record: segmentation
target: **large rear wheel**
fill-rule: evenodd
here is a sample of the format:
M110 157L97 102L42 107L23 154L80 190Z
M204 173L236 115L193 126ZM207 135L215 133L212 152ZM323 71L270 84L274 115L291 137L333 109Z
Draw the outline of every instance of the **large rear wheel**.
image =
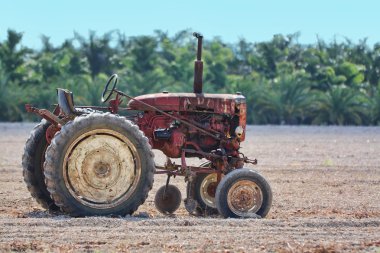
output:
M147 139L136 125L122 117L110 114L93 113L88 115L78 117L62 127L61 131L56 135L46 152L45 173L47 188L58 206L65 212L73 216L102 215L122 215L131 214L145 201L152 186L155 167L150 146Z
M26 142L22 159L23 173L23 177L29 191L34 199L44 208L50 210L57 210L59 209L55 204L48 191L45 182L45 178L43 172L43 164L45 160L45 153L48 145L46 138L46 132L48 128L51 124L45 120L42 120L39 124L35 126L31 132L30 136Z

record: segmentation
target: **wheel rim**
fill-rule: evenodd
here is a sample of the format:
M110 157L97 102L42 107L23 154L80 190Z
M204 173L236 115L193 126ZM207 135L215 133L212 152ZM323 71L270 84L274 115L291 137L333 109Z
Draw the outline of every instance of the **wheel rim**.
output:
M263 201L263 195L261 190L259 186L255 182L248 180L241 180L234 183L229 190L227 195L227 199L228 205L232 212L239 216L244 216L248 214L254 214L261 208Z
M108 129L98 129L86 133L78 137L69 147L66 153L64 163L64 178L65 184L72 196L82 204L91 207L99 209L106 209L116 206L129 198L136 188L140 177L141 169L141 163L137 151L132 143L126 137L119 133Z
M201 184L200 194L201 198L206 205L213 208L216 208L215 199L215 195L217 184L217 173L211 173L204 178Z

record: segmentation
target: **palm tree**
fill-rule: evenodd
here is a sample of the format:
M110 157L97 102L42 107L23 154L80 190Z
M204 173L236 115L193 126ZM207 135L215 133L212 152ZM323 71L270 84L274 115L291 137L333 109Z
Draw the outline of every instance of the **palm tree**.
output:
M380 83L374 93L374 95L371 99L371 123L375 125L379 125L380 123Z
M113 31L106 33L101 37L97 37L95 31L90 31L88 40L82 36L75 32L75 39L80 43L82 52L86 57L88 61L91 73L93 80L97 74L101 73L112 74L112 68L111 59L115 53L113 48L109 45L112 40Z
M19 87L16 83L12 82L9 77L5 72L0 65L0 109L1 107L0 114L0 121L18 121L22 120L21 113L24 108L23 106L24 104L22 100L27 96L27 92L23 89Z
M226 84L227 78L227 73L228 67L233 60L233 54L232 50L225 45L218 39L214 39L214 40L206 44L204 48L204 60L207 65L204 72L204 81L206 86L211 86L216 89L220 92L225 92L226 87L227 83Z
M31 52L31 50L24 47L18 48L20 47L20 43L22 39L22 33L19 33L13 30L9 29L7 32L7 40L0 44L0 64L2 64L3 71L6 73L11 81L19 80L23 77L23 73L19 73L19 69L23 64L25 60L27 54Z
M313 95L305 84L303 79L298 79L291 75L281 76L277 83L272 83L271 87L268 87L261 92L257 97L256 108L261 115L266 115L266 123L277 124L298 124L304 121L313 103Z
M365 122L367 115L368 104L364 96L347 87L335 86L325 93L320 92L317 101L316 106L314 109L315 116L311 123L315 124L322 124L345 125L359 125Z
M367 54L370 54L371 62L370 67L367 67L367 71L368 71L367 75L367 79L371 86L376 87L380 82L380 43L377 43L373 46L373 50Z

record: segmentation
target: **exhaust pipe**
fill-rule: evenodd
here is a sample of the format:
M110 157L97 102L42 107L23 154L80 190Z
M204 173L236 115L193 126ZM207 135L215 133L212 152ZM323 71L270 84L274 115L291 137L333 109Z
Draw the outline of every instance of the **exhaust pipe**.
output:
M197 38L198 42L197 53L197 58L195 62L194 63L194 82L193 89L194 93L202 93L203 83L203 62L201 58L202 56L202 42L203 36L199 33L193 33L193 36Z

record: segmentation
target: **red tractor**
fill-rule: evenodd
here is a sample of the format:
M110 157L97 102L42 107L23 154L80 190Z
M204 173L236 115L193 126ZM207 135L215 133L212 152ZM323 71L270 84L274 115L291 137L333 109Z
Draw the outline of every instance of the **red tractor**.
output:
M244 168L245 163L257 164L256 159L250 160L239 151L241 142L245 140L246 118L246 99L240 93L232 94L203 94L202 89L203 63L201 59L202 49L202 35L194 33L198 41L197 58L194 66L194 93L173 93L165 92L132 97L117 89L118 75L112 75L105 86L101 98L104 103L109 101L109 105L104 107L88 106L74 106L73 95L69 90L57 89L58 104L53 112L26 105L27 111L38 114L44 119L35 127L26 143L25 150L22 161L24 179L31 194L43 207L52 210L60 210L72 216L105 215L123 215L132 214L146 199L152 187L154 174L167 174L167 183L156 192L155 205L161 213L173 213L181 204L181 192L173 185L169 184L171 177L183 176L187 184L185 207L192 214L220 214L225 217L265 217L270 210L272 199L271 188L265 179L255 170ZM166 162L162 167L155 164L152 149L160 150L168 157ZM208 160L199 166L189 166L186 161L190 156ZM121 116L117 113L122 109L138 111L131 116ZM125 108L120 107L123 97L129 100ZM170 158L180 158L181 163L177 165Z

